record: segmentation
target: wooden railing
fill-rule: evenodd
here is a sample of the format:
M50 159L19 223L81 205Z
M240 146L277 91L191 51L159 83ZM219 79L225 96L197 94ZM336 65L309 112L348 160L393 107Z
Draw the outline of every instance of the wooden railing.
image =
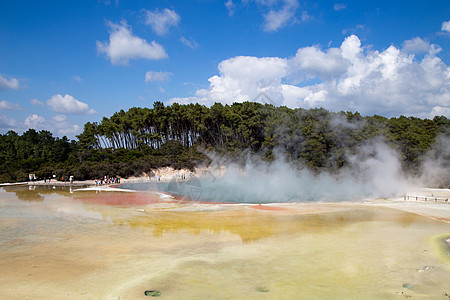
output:
M449 201L449 199L445 197L441 197L430 195L432 196L417 196L405 195L404 197L403 195L403 200L408 201L406 200L412 201L410 200L416 201L435 202L444 203L448 203Z

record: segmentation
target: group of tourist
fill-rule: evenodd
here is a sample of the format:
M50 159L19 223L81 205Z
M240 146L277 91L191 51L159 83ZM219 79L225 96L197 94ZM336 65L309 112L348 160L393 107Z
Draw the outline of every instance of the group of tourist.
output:
M104 176L103 178L95 180L96 185L113 184L120 184L120 177L118 176L114 177Z

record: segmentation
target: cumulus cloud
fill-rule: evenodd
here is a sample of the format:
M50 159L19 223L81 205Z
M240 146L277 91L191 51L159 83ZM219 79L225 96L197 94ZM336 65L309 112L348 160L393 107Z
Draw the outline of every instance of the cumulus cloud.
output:
M153 11L149 11L145 10L146 17L145 22L146 24L151 26L155 33L161 36L167 34L171 27L176 27L180 21L180 16L174 10L167 9L167 8L161 11L157 9Z
M438 106L433 107L432 111L430 115L433 116L442 116L442 115L446 116L450 116L450 106L444 107L438 105Z
M97 112L89 107L88 104L82 102L78 100L67 94L63 96L59 94L53 96L49 99L46 102L50 109L57 112L71 114L93 114Z
M0 103L0 109L3 110L13 110L11 111L21 110L22 108L19 104L15 103L13 103L3 100L1 100Z
M5 90L11 89L16 90L20 88L19 81L15 78L8 79L0 75L0 91Z
M29 127L27 128L41 129L46 126L46 122L45 118L36 114L32 114L27 117L24 122L25 126Z
M109 43L97 41L96 46L99 54L103 53L110 59L112 64L120 65L118 64L127 65L130 59L160 59L165 58L168 56L163 47L154 41L149 43L144 39L133 35L131 28L124 20L119 24L109 22L108 25L110 32Z
M447 22L443 22L442 25L441 30L446 32L449 33L450 33L450 21L445 21Z
M163 72L148 71L145 75L145 82L152 82L159 81L161 82L168 81L172 75L172 73L168 72Z
M251 101L263 92L271 98L281 101L282 95L281 84L282 78L286 75L288 67L287 60L282 58L274 58L270 57L260 58L245 56L241 56L222 61L219 65L220 76L214 76L209 79L210 85L210 89L202 89L197 91L196 95L209 101L216 102L228 102L233 98L232 102L236 102Z
M262 58L238 56L222 61L218 68L220 74L209 78L209 88L196 90L196 97L171 99L171 102L197 102L209 105L215 102L227 103L247 101L251 101L263 92L276 104L302 108L323 107L333 111L348 110L370 115L375 114L394 116L402 114L429 117L442 113L448 116L450 105L450 68L437 56L440 48L417 38L410 41L406 41L402 49L391 46L382 51L372 50L368 47L363 47L359 39L355 34L346 38L339 47L329 47L323 50L318 46L300 48L294 56L289 58L267 57ZM428 50L420 59L413 53L422 52Z
M25 119L24 124L26 129L32 128L38 130L48 130L57 133L58 136L73 136L80 133L80 126L76 124L72 124L68 121L67 116L63 115L57 115L48 120L43 117L36 114L31 114Z
M405 52L412 53L425 53L430 51L432 46L429 42L425 41L419 37L410 40L406 40L403 44L403 49Z
M291 59L293 68L292 72L302 73L306 77L315 77L317 76L324 79L328 78L341 76L347 70L349 63L342 55L342 51L338 48L330 48L324 52L317 46L313 47L307 47L299 49L293 59Z

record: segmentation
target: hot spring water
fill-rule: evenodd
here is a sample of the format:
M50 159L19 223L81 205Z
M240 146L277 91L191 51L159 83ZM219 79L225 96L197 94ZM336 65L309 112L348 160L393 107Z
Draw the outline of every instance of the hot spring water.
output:
M337 202L320 204L314 201L283 205L287 209L280 211L268 211L253 209L259 205L228 205L170 201L153 193L134 193L48 189L23 187L0 188L0 275L0 299L51 299L148 299L145 291L152 291L166 299L395 299L406 297L439 299L450 293L450 265L444 258L450 254L441 243L449 237L450 224L393 209ZM194 181L154 183L160 189L203 201L226 202L274 202L272 197L264 197L264 192L247 190L245 197L233 191L231 186L221 182L201 182L201 190ZM150 190L148 184L133 185L133 189ZM297 199L300 194L294 194L282 200Z
M360 187L356 186L347 182L340 182L330 178L324 178L320 184L315 183L310 179L286 181L270 180L259 176L253 177L243 176L241 175L236 177L214 177L210 176L197 178L195 177L185 180L173 179L167 182L159 181L132 183L128 183L120 185L121 188L139 191L158 191L170 194L180 199L191 201L219 203L250 203L248 204L267 203L305 202L322 201L345 201L357 199L373 196L373 192L364 186Z

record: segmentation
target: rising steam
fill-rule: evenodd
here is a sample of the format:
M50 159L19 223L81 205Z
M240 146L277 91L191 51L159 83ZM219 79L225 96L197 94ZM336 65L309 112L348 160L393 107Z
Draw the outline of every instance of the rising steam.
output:
M422 163L421 168L421 173L418 182L426 186L433 187L447 188L450 187L450 136L441 135L437 137L436 141L427 154L425 159Z
M222 202L267 203L282 202L325 201L337 201L379 197L389 197L400 195L408 189L408 183L401 169L401 165L396 153L382 141L373 141L359 148L357 154L349 156L350 166L335 173L323 172L317 173L305 168L299 168L287 162L283 155L279 154L275 160L269 163L261 160L249 159L243 167L232 163L227 164L225 173L220 176L209 175L201 177L202 191L202 200L210 200ZM224 164L215 157L212 164L218 166Z

